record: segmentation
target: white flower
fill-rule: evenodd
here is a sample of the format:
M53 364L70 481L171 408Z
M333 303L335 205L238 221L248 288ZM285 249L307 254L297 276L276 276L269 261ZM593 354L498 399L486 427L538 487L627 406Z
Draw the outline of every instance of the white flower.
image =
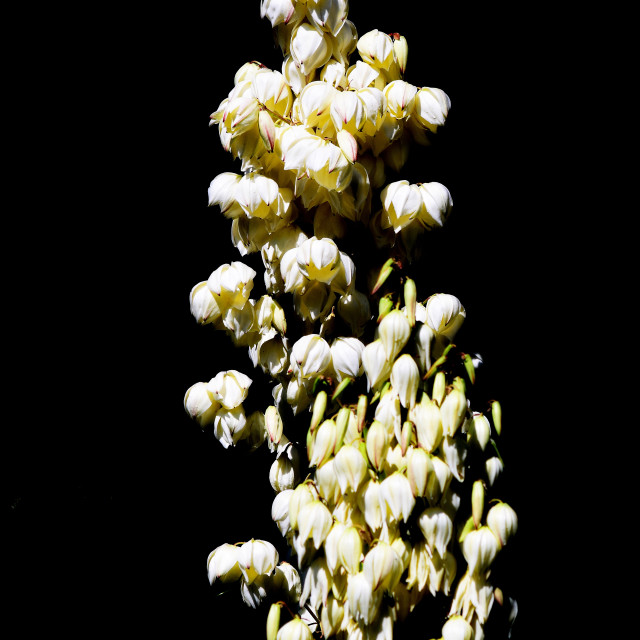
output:
M490 509L487 514L487 525L497 538L501 546L504 546L511 537L516 533L518 525L518 519L516 513L511 506L503 502L499 502Z
M220 403L212 395L208 390L206 382L198 382L193 385L186 391L183 402L186 412L203 428L208 425L213 424L216 412L220 409Z
M202 281L194 286L189 293L190 309L191 313L199 324L207 324L217 322L221 316L221 312L213 295L208 288L206 281Z
M452 340L462 324L466 316L466 312L459 299L450 294L438 293L429 297L426 303L426 324L435 332Z
M298 96L297 103L299 110L299 115L306 126L314 128L319 132L324 132L331 124L330 110L332 102L340 92L329 83L322 81L312 81L305 85Z
M338 382L347 377L355 379L363 373L362 357L365 346L359 339L351 337L337 337L330 346L332 363Z
M418 524L431 550L436 551L442 559L445 554L447 546L452 538L453 530L453 522L448 514L442 509L438 507L429 507L421 513L418 519Z
M327 369L331 362L331 350L327 342L319 334L307 334L295 342L291 350L290 365L291 371L303 378L309 378L317 376Z
M224 543L212 551L209 555L207 561L207 566L209 582L212 584L216 581L227 582L238 580L242 574L239 564L239 547L228 543Z
M279 555L275 547L270 542L259 539L253 539L240 545L238 555L238 563L244 579L249 585L259 576L270 575L274 570L279 560Z
M227 214L231 213L234 218L239 213L236 206L234 214L234 206L236 202L235 194L237 185L241 179L240 175L230 172L223 172L214 178L210 184L208 191L208 200L209 206L218 205L223 213Z
M241 439L249 435L245 413L242 404L233 409L228 409L220 408L216 413L213 424L214 430L214 435L219 442L226 448L233 446Z
M316 26L307 22L300 22L293 30L290 42L290 51L293 58L296 63L300 68L303 74L308 75L314 70L321 67L327 62L331 55L332 49L329 38Z
M357 42L357 48L363 61L378 69L389 69L394 61L394 51L392 39L387 34L375 29L362 35Z
M380 589L381 592L387 590L392 591L398 583L404 569L402 559L394 547L385 542L381 541L369 550L364 559L363 566L363 572L372 586L374 591Z
M356 492L365 479L367 474L367 462L363 455L357 447L347 445L340 448L333 460L333 467L340 489L343 494L349 490Z
M329 285L340 269L341 257L337 246L334 241L328 238L317 238L313 236L301 244L297 249L296 257L299 269L306 278L324 283Z
M391 370L390 379L392 387L398 395L402 406L406 408L411 408L415 404L415 400L420 381L420 376L418 366L412 356L408 354L403 354L395 360Z
M474 640L474 631L470 624L462 616L454 615L446 621L442 628L442 640Z
M394 519L406 521L409 517L415 503L415 498L413 495L410 482L401 472L397 471L389 475L380 483L381 487L381 497Z
M261 68L253 75L252 82L252 91L258 101L270 111L281 115L285 117L289 115L293 101L293 96L291 90L282 73L265 68Z
M379 386L390 376L391 368L388 355L382 340L378 339L364 346L362 357L362 361L364 370L367 376L368 384L370 389L374 389Z
M214 296L220 309L225 311L231 307L239 310L243 308L249 298L253 285L253 279L256 273L253 269L238 261L234 261L229 264L224 264L219 267L212 273L207 282L208 287Z
M409 338L411 331L411 326L408 320L402 311L398 309L394 309L385 316L380 323L378 329L378 333L379 339L382 343L387 357L390 361L393 361L406 344Z
M271 23L272 27L276 27L279 23L287 23L291 18L295 10L296 0L261 0L260 12L261 18L267 18Z
M482 574L487 570L497 554L500 546L499 540L495 535L487 526L483 526L466 534L462 542L462 552L468 564L470 574Z
M382 600L383 590L374 591L373 587L365 574L361 572L354 575L349 574L347 578L347 600L349 607L349 611L356 621L361 621L366 625L371 624L376 617Z
M434 132L436 131L438 126L444 125L451 105L451 101L445 92L437 88L423 87L416 94L413 115L422 126Z
M383 206L383 211L385 215L382 219L382 224L383 228L393 227L396 234L413 221L423 207L423 201L419 187L411 184L406 180L401 180L389 184L383 190L380 195Z
M394 80L385 87L384 92L387 102L387 109L391 116L397 119L401 119L405 118L411 114L414 108L415 98L417 91L417 87L409 83L402 80Z
M214 398L226 409L234 409L240 405L247 397L249 388L253 381L246 375L236 370L227 370L219 373L209 381L207 388Z
M272 503L271 514L272 519L277 525L281 533L285 536L291 529L289 515L289 505L291 496L294 490L292 489L287 489L277 493Z
M280 628L276 636L276 640L312 640L313 634L307 625L301 618L295 617Z
M340 31L347 16L349 3L348 0L307 0L307 5L309 14L315 23L335 35Z
M449 191L443 184L436 182L430 182L420 184L419 190L423 200L424 206L419 210L418 219L423 226L427 228L442 227L453 207L453 201Z

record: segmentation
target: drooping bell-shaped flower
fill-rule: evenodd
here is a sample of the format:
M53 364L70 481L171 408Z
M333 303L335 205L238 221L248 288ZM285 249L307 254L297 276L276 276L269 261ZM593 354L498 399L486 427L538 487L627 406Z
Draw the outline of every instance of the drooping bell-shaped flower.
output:
M469 568L469 573L484 574L497 555L500 547L500 543L497 537L488 526L483 526L466 534L462 542L462 551Z
M319 334L309 334L302 337L294 343L291 350L290 367L291 371L302 378L309 378L314 377L324 372L331 363L331 350L329 344Z
M198 382L193 385L186 391L183 402L185 410L203 428L213 423L217 412L220 409L221 405L209 391L206 383L202 382Z
M448 514L441 507L429 507L421 513L418 519L418 525L424 536L427 543L432 551L437 551L441 558L445 555L446 549L452 537L453 531L453 522Z
M271 517L284 537L291 529L289 515L289 505L293 489L288 489L277 493L272 503L271 513Z
M330 531L332 523L332 517L331 513L321 500L313 500L300 509L298 515L297 524L301 540L306 540L312 537L314 546L317 550L321 546Z
M383 591L387 590L392 591L398 583L404 569L402 558L392 546L386 542L380 541L367 552L363 562L363 572L372 586L374 591L379 589Z
M333 370L335 371L338 382L348 377L354 379L360 376L363 372L362 358L365 346L359 339L352 337L338 337L332 343L330 348Z
M221 407L216 413L214 418L213 427L214 437L226 448L233 447L237 442L245 437L249 434L245 413L242 404L232 409L226 409Z
M189 295L190 309L191 313L199 324L205 324L216 323L221 317L221 312L211 291L208 289L206 281L202 281L194 286L191 290Z
M390 36L376 29L375 29L364 34L358 39L357 46L358 51L363 61L378 69L388 70L394 62L394 53L393 42Z
M434 132L436 131L438 126L444 126L451 104L451 101L446 93L438 88L423 87L418 90L415 96L413 115L420 124L422 126Z
M383 594L383 590L374 591L373 586L368 579L364 572L360 572L354 575L349 575L347 579L347 600L349 607L349 613L353 616L356 621L361 621L366 625L371 624L376 617L379 610Z
M392 362L407 343L411 332L411 327L409 322L404 313L398 309L394 309L385 316L378 327L378 336L383 345L387 357Z
M407 521L415 504L415 498L412 492L411 485L407 477L398 471L395 471L381 482L381 496L389 511L395 520L399 520Z
M311 280L315 280L329 285L339 271L341 259L339 250L334 241L328 238L317 238L314 236L303 242L297 249L296 259L300 270L304 276Z
M403 354L396 359L391 369L390 378L392 387L398 395L402 406L406 408L410 408L414 406L416 396L420 381L420 376L418 366L412 356L408 354Z
M313 635L311 630L303 620L298 617L294 617L294 618L282 626L277 633L276 640L313 640Z
M423 207L419 210L418 219L423 226L429 229L441 227L443 226L451 211L453 206L453 201L450 192L445 186L438 182L431 182L427 183L423 183L418 187L423 200Z
M295 62L304 75L308 75L313 71L323 66L329 59L332 53L332 49L329 36L325 35L321 29L315 25L307 22L301 22L293 29L290 42L290 52Z
M382 224L383 228L393 227L395 234L399 232L416 218L423 207L423 200L421 194L420 189L417 185L411 184L406 180L400 180L389 184L383 189L380 195L383 207L384 216L382 219Z
M382 383L390 376L391 370L390 359L386 351L382 340L378 339L371 342L364 347L362 357L362 361L365 373L366 373L369 387L374 389Z
M466 312L459 299L450 294L438 293L429 297L426 304L426 314L427 312L426 324L435 332L452 340L464 321L466 316Z
M210 380L207 385L207 389L221 406L226 409L234 409L244 402L248 394L248 390L252 383L251 378L240 372L234 369L226 371L220 372Z
M279 560L279 555L275 547L269 541L258 539L252 539L239 547L237 561L245 581L250 584L259 576L268 575L273 572Z
M366 477L367 471L367 462L358 447L346 445L340 448L333 461L334 470L340 489L343 494L349 490L356 492Z
M453 615L445 622L442 628L442 640L474 640L475 635L473 628L469 622L459 615Z
M287 83L285 77L278 71L262 68L257 71L253 76L252 81L252 91L258 102L270 111L285 117L289 115L293 101L293 97L291 89Z
M212 584L216 581L227 582L238 580L242 575L239 563L239 546L224 543L212 551L209 555L207 561L207 566L209 582Z
M345 528L342 532L338 541L337 546L338 557L341 564L348 573L355 574L359 572L363 549L362 540L357 528L351 526Z
M243 308L249 298L253 285L253 279L257 273L254 270L241 262L235 261L228 264L224 264L219 267L212 273L207 281L207 285L213 295L221 311L225 311L230 308L234 308L239 310Z
M517 515L511 506L503 502L498 502L488 511L486 521L489 528L497 538L501 546L504 546L511 537L516 533L518 526L518 520Z

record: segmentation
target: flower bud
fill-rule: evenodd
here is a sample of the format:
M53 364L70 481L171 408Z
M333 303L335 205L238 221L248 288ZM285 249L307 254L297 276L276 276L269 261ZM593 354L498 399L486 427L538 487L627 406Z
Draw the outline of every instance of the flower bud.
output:
M497 538L501 547L505 545L509 539L516 533L518 525L518 519L516 513L507 503L499 502L490 509L487 514L487 525Z
M276 549L269 541L252 539L240 546L238 552L238 563L244 579L249 585L259 576L268 575L273 572L279 560L279 555Z
M384 283L394 270L395 264L393 258L389 258L383 265L381 268L376 281L372 289L371 293L375 294L378 290Z
M344 529L338 541L337 549L340 562L347 572L351 574L355 574L359 572L361 556L362 556L362 540L356 528L352 526Z
M440 409L436 403L429 399L427 395L423 394L421 401L413 406L409 414L411 419L416 427L417 440L418 444L429 452L433 452L441 442L443 434L441 414Z
M366 438L366 450L370 461L373 467L378 471L380 471L386 456L387 449L389 445L386 429L382 423L374 420L368 430Z
M437 405L441 407L443 401L445 396L446 390L446 378L444 372L438 371L435 376L433 384L431 397L433 401L437 403Z
M390 294L380 298L378 305L378 312L377 323L379 324L382 319L394 308L394 302Z
M423 511L418 520L418 524L429 546L432 551L437 551L441 558L445 556L446 548L452 537L453 531L453 523L449 515L442 509L438 507L431 507Z
M276 640L278 630L280 626L280 617L282 604L278 603L273 603L270 608L267 618L266 629L267 640Z
M418 448L412 448L408 454L407 459L407 477L410 483L412 492L415 497L422 497L426 495L427 481L430 474L434 472L433 464L429 455L424 449Z
M279 413L276 407L272 405L265 410L265 426L269 439L271 451L275 451L275 447L281 440L283 433L283 422Z
M456 432L463 423L467 413L467 400L464 393L458 388L453 388L444 399L440 408L440 413L442 421L443 433L449 436L454 436Z
M313 537L314 548L318 549L324 541L330 531L332 523L332 518L331 513L325 505L319 500L313 500L300 509L298 516L298 527L302 541Z
M473 640L475 635L472 627L462 616L454 615L445 622L442 628L442 640Z
M313 405L312 418L310 424L310 430L313 432L321 422L323 419L327 404L327 393L322 389L317 395Z
M241 569L238 563L239 557L239 547L226 543L224 543L212 551L208 556L207 563L208 576L210 584L219 581L224 583L239 580L242 574Z
M295 617L280 628L277 634L276 640L313 640L313 634L305 622L298 617Z
M484 510L485 492L483 481L478 480L473 483L471 496L472 508L472 516L475 528L479 528Z
M406 38L398 33L391 34L393 42L393 47L396 60L401 74L405 73L408 55L408 46Z
M308 452L309 456L309 466L320 466L333 455L337 436L337 430L335 422L331 419L323 421L315 433L312 442L311 448Z
M390 373L390 379L392 387L397 393L403 407L410 408L414 406L416 395L420 381L420 376L418 366L410 354L403 354L395 360Z
M352 134L342 127L337 134L337 141L339 147L345 156L351 163L355 163L358 157L358 143Z
M220 408L220 404L208 390L207 384L203 382L198 382L193 385L186 391L183 402L185 410L202 428L214 423L216 413Z
M335 420L336 424L336 441L333 453L335 454L342 447L345 435L348 429L350 423L353 418L353 412L349 407L343 406L338 412Z
M491 404L491 412L494 426L498 435L501 435L502 425L502 412L500 403L495 399Z

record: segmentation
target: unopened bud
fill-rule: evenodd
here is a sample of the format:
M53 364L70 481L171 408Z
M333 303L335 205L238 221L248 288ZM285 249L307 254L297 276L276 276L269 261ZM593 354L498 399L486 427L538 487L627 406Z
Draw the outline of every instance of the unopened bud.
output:
M337 139L338 145L349 162L353 163L357 160L358 154L358 145L354 136L345 129L344 128L337 131Z
M360 395L357 407L357 412L356 416L357 418L358 432L362 433L366 420L366 416L368 405L368 400L367 396L363 394L364 395Z
M321 422L323 418L327 403L327 393L322 389L317 395L314 402L311 422L310 426L310 430L313 432Z
M406 455L409 446L414 443L415 439L414 434L414 424L408 420L403 423L401 431L401 436L400 443L402 455Z
M332 401L335 401L349 385L353 382L353 378L349 377L345 377L339 384L334 391L332 395Z
M265 410L265 427L269 436L270 442L275 445L275 444L279 443L283 433L283 423L280 415L276 407L272 405Z
M262 141L269 152L273 151L275 143L276 134L274 122L270 114L264 110L260 110L258 118L259 131Z
M378 290L384 283L392 273L394 268L394 262L393 258L389 258L384 264L381 269L378 276L371 293L375 294Z
M279 630L280 623L281 603L273 603L270 608L267 618L266 628L267 634L267 640L276 640L278 630Z
M439 405L441 405L444 399L446 388L446 380L444 372L438 372L435 377L431 396L433 401L434 401Z
M500 546L504 546L512 535L517 531L518 523L518 519L516 513L511 506L503 502L499 502L490 509L487 515L487 525L498 539Z
M312 442L312 446L310 450L308 449L309 462L311 466L321 466L333 453L336 441L336 437L337 431L335 422L332 420L325 420L319 427Z
M381 422L374 420L368 430L366 438L366 450L368 458L375 469L380 471L385 458L388 447L388 440L385 426Z
M351 410L347 407L342 407L339 411L335 419L336 425L336 439L334 449L334 454L338 452L343 443L344 438L351 416Z
M476 480L473 485L471 498L472 504L472 514L474 526L478 529L482 518L484 507L485 494L484 483L480 480Z
M468 377L472 384L476 383L475 382L475 368L473 362L473 357L469 354L465 353L463 357L464 364Z
M406 69L408 54L408 45L405 37L397 33L391 34L395 56L400 71L403 75Z
M377 323L379 324L384 317L393 309L394 305L391 295L383 296L379 301L378 306L379 315L378 313Z
M415 281L410 278L407 278L404 285L404 299L407 312L407 317L412 328L415 326L416 318L416 313L417 291Z
M491 405L491 410L493 422L497 433L501 436L502 424L502 412L500 403L496 400L494 400Z

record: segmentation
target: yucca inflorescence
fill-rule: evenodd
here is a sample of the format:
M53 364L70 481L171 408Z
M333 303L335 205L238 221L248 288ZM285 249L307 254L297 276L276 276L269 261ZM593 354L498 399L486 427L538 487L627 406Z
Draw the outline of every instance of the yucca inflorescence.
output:
M405 620L424 598L448 598L441 637L480 640L494 602L504 600L500 589L491 583L491 563L518 528L514 509L490 494L503 465L496 444L501 432L501 409L496 400L474 408L467 392L475 381L479 356L461 351L453 341L467 314L457 297L436 291L418 300L419 281L411 269L420 256L421 238L444 225L454 203L448 188L438 182L387 181L402 170L412 145L427 145L447 119L450 98L439 88L416 86L404 80L408 49L405 36L373 30L359 37L348 15L348 0L261 0L261 15L270 21L284 57L280 71L250 60L239 67L233 87L210 117L225 150L240 162L241 173L225 172L212 179L208 201L230 220L232 240L240 259L218 266L190 291L191 312L199 323L223 331L264 375L260 383L271 384L272 405L248 413L243 406L254 380L232 367L188 388L184 401L186 411L225 447L268 448L274 456L268 480L274 491L272 514L290 553L284 561L272 542L258 539L220 545L208 556L209 581L239 584L242 599L252 608L272 602L266 621L267 640L287 640L310 637L392 640L395 621ZM241 259L250 254L260 255L266 294L252 298L257 271Z

